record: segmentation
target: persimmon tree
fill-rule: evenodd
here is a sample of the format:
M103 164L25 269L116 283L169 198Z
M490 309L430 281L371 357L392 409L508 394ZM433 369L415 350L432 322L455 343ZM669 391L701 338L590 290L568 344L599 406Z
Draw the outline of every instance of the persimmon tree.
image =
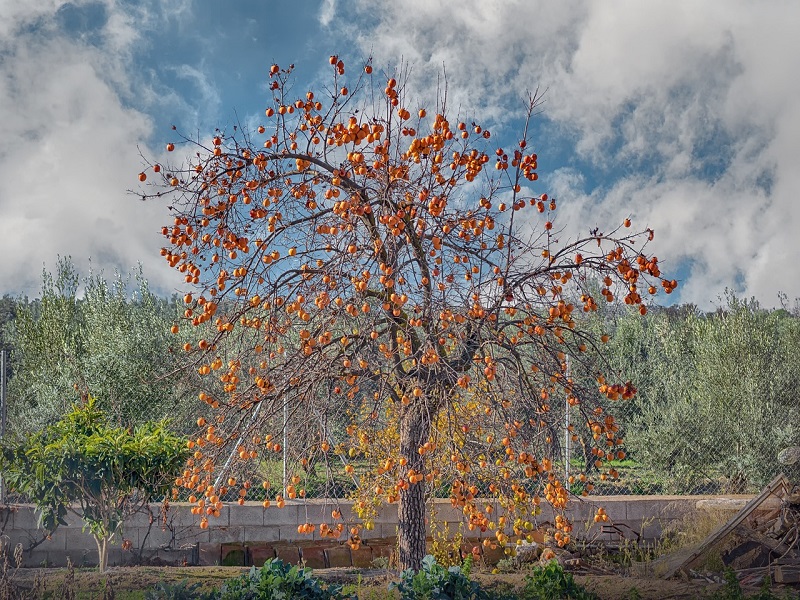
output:
M657 258L644 252L653 230L634 232L628 219L604 233L568 238L556 221L557 201L537 188L537 157L528 136L539 99L531 96L517 141L510 147L493 147L491 134L478 123L451 117L443 92L432 111L416 105L401 74L379 76L368 62L354 78L346 79L344 62L333 56L331 84L321 92L294 92L292 67L271 66L265 121L253 131L218 131L208 138L179 140L188 156L184 164L149 164L139 181L157 173L154 189L143 188L143 197L167 199L175 221L162 229L167 242L160 253L195 288L185 296L187 323L212 327L213 336L185 349L200 373L220 378L225 395L200 394L217 418L201 419L194 455L178 484L190 488L203 522L220 508L222 495L235 485L244 499L263 452L282 451L283 410L303 426L303 437L288 439L291 459L301 466L314 458L353 477L358 521L351 529L322 522L318 533L359 543L361 527L369 528L376 505L384 501L399 506L399 564L418 570L425 552L425 497L446 485L454 505L462 508L470 530L494 530L495 542L504 544L533 525L540 501L550 502L558 512L556 540L569 543L571 526L563 513L571 485L556 473L553 462L560 457L554 401L575 406L577 426L588 428L598 466L623 453L615 422L603 405L635 394L631 382L615 382L596 372L591 388L576 387L567 367L580 368L582 352L603 342L579 325L576 315L617 299L645 311L644 297L677 285L661 276ZM304 494L298 474L271 498L279 505ZM300 530L313 532L318 524L308 523Z

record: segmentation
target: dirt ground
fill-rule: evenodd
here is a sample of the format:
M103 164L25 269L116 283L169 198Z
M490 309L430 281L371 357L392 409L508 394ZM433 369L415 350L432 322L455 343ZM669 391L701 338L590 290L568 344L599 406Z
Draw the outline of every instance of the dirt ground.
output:
M187 579L189 583L200 582L204 589L219 587L225 579L231 578L246 570L238 567L114 567L102 576L96 570L76 569L74 573L76 590L79 598L101 597L108 578L118 599L144 598L143 591L162 581L176 583ZM576 575L576 581L605 600L626 600L633 598L660 600L692 600L706 596L721 588L720 584L713 584L699 581L663 580L607 575ZM392 598L386 591L388 582L396 578L394 574L383 570L324 569L314 571L315 575L329 582L357 585L363 598ZM14 582L21 587L31 588L37 575L44 580L46 596L57 595L63 584L67 569L21 569L14 574ZM525 573L500 574L478 572L473 575L486 588L504 592L523 588ZM757 593L758 589L745 589L745 596Z

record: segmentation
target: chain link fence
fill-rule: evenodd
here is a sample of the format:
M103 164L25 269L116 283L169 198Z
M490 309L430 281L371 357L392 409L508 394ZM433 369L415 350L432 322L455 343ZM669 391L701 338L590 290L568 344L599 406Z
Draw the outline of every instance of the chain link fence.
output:
M746 375L726 381L703 380L701 385L676 391L665 397L646 393L630 402L615 407L625 441L626 458L610 464L618 473L617 478L602 480L595 476L595 493L621 495L646 495L755 494L781 471L792 483L800 483L800 388L789 381L780 382L777 378L754 385ZM580 445L576 444L571 451L571 464L580 469L586 464Z
M599 469L594 468L595 457L585 450L589 445L581 439L578 412L565 403L560 407L554 405L552 410L561 412L563 426L554 446L555 456L554 471L565 479L585 472L594 486L593 495L724 495L757 493L780 472L793 483L800 484L800 388L796 394L770 397L750 395L744 389L739 394L682 396L655 403L644 397L612 406L621 426L620 434L625 440L626 458L610 462ZM288 458L284 468L283 453L273 454L260 462L259 476L271 481L275 489L267 492L256 490L248 493L248 500L270 498L292 486L297 498L339 498L347 496L355 490L355 479L342 471L345 462L356 466L355 478L360 471L367 468L366 460L332 455L300 465ZM223 499L227 501L237 501L236 489L233 485ZM286 422L291 440L294 428L301 426L290 418ZM576 481L572 487L573 493L580 493L585 485ZM437 495L447 497L449 488L444 484ZM615 477L607 476L609 469L613 469ZM571 458L568 466L563 458L567 455Z
M754 494L781 472L792 482L800 485L800 460L791 449L800 446L800 353L780 349L787 339L800 349L800 337L792 338L781 329L780 338L759 340L752 332L743 331L738 342L733 333L726 339L717 339L705 332L691 332L692 344L681 341L674 324L663 330L670 334L669 343L659 338L658 321L652 320L649 330L616 331L620 346L611 350L619 355L621 364L612 365L638 385L639 393L631 400L612 404L609 408L620 424L626 457L597 470L581 436L585 428L576 409L554 399L551 405L563 425L555 437L555 472L568 480L570 474L587 473L597 495L653 495ZM279 435L286 424L287 434L278 451L264 452L258 463L257 482L269 480L272 487L266 491L256 485L247 494L248 501L274 497L293 485L295 498L341 498L352 494L358 473L367 467L367 460L327 453L302 464L286 449L307 446L306 436L317 434L319 417L292 411L276 416L271 430ZM335 406L325 416L331 447L344 442L347 417L342 406ZM229 488L221 499L231 503L239 499L239 484L224 485L230 477L240 477L233 471L223 473L216 483ZM196 402L185 400L179 412L194 415ZM355 478L342 472L345 461L355 466ZM625 346L626 336L642 344L637 347ZM190 416L179 419L191 434ZM698 321L697 328L715 326L712 321ZM799 331L796 317L785 322ZM448 487L444 484L437 495L447 496ZM584 488L576 482L571 491L578 493ZM609 467L615 471L614 478L606 475ZM705 346L696 342L706 334ZM24 500L11 494L8 501Z
M626 457L604 466L603 471L613 468L617 476L609 477L593 466L595 458L583 450L589 445L566 431L571 424L575 433L585 429L575 408L567 410L567 404L553 401L552 410L560 413L563 425L555 442L554 471L565 479L584 471L594 485L593 495L667 495L754 494L782 471L791 482L800 484L800 450L790 450L800 446L800 389L772 380L766 387L771 393L755 393L745 377L739 390L734 383L724 387L710 382L699 389L682 391L663 398L646 391L634 399L610 406L621 427L620 434L625 440ZM287 455L285 442L279 452L265 452L258 464L254 487L248 491L247 500L262 500L286 494L287 487L293 486L292 499L344 498L355 490L358 473L368 467L366 459L333 454L321 455L302 465L295 456ZM292 446L300 431L309 428L309 416L290 412L286 420L288 446ZM216 483L228 488L220 499L232 503L239 499L240 481L226 486L229 477L241 479L234 470L228 470ZM345 462L356 466L355 477L342 472ZM7 501L17 502L25 499L4 489ZM258 487L262 479L272 482L269 491ZM444 484L437 495L446 497L449 488ZM279 416L273 431L280 432L283 425ZM584 486L576 483L572 491L579 494ZM341 439L331 439L332 445L346 440L344 434ZM567 454L570 458L568 466L564 459Z

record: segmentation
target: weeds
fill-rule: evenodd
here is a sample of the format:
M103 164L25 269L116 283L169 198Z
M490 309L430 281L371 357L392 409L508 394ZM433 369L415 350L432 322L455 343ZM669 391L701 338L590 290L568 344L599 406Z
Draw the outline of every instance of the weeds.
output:
M571 573L565 572L562 566L556 561L551 561L547 566L534 568L533 572L526 577L526 584L521 597L525 600L559 600L563 599L578 600L598 600L597 596L576 583Z
M727 521L729 516L723 511L697 510L685 514L684 516L665 525L662 530L662 534L656 549L659 555L667 554L686 547L700 543Z
M0 541L0 558L3 562L0 566L0 600L13 600L21 597L19 589L14 580L17 569L21 566L22 560L22 546L18 544L15 548L13 555L13 559L9 561L8 545Z
M201 584L197 582L189 584L187 579L177 583L160 582L153 587L145 597L145 600L210 600L211 594L204 594L201 588Z
M398 590L401 600L496 600L499 596L491 595L478 584L469 578L469 569L471 569L471 561L466 561L462 567L454 566L447 568L438 564L432 555L428 555L423 558L422 567L418 572L408 569L402 573L400 581L389 584L389 590Z
M21 544L17 544L14 548L13 553L9 556L9 545L0 540L0 600L38 600L44 596L46 587L44 578L38 573L35 578L31 589L24 588L15 581L15 577L22 565L23 559L23 548Z
M770 587L770 582L769 577L765 580L759 592L752 596L745 596L734 570L730 568L726 568L724 572L725 585L710 596L708 600L747 600L790 600L793 598L800 599L800 593L793 595L776 595Z
M435 511L431 507L431 515L429 521L431 525L431 554L439 565L446 567L457 566L461 564L461 547L464 540L462 529L464 524L459 523L459 529L451 537L448 523L442 524L436 517Z
M110 578L106 578L105 581L103 591L102 600L115 600L116 596L112 583Z
M67 570L61 587L59 596L60 600L76 600L75 581L75 574L74 565L68 557L67 559Z

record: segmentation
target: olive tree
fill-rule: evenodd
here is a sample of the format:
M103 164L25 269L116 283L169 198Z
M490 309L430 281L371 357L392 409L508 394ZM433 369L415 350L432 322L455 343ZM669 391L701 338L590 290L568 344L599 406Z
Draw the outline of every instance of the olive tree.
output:
M59 419L75 401L90 395L96 397L103 408L119 423L129 425L170 415L178 426L185 426L186 419L179 416L195 410L194 381L191 374L179 368L178 351L183 344L169 331L179 315L174 301L162 299L153 294L140 270L131 278L118 274L109 281L99 273L82 279L70 259L61 258L54 275L44 271L40 298L17 304L16 318L11 322L9 340L13 353L14 373L9 386L9 419L12 428L18 431L34 431Z

